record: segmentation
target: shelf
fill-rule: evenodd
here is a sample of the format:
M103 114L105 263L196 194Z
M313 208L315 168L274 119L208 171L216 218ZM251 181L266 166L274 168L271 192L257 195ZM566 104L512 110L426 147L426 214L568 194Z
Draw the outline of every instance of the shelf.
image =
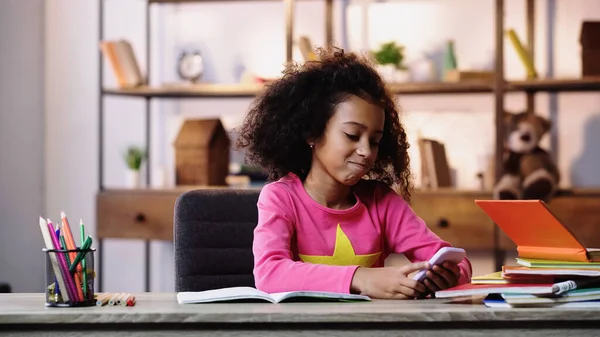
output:
M260 93L264 86L261 84L197 84L195 85L168 85L157 87L144 86L133 88L116 88L104 89L103 93L109 95L123 96L142 97L173 98L200 97L253 97ZM396 94L433 94L456 93L476 93L491 92L492 88L490 84L485 82L450 83L437 82L435 83L391 83L387 85L390 91Z
M241 1L239 0L148 0L148 3L162 4L177 3L195 3L208 2L212 2L237 1ZM280 0L258 0L261 1L282 1Z
M255 189L261 189L254 186L251 186L247 188L242 188L234 186L221 186L191 185L184 185L168 188L106 188L98 193L104 195L112 196L113 195L137 195L141 196L148 195L179 195L186 192L195 190L208 189Z
M109 95L141 97L175 98L198 97L252 97L257 95L262 89L264 85L258 84L206 84L184 85L177 85L166 85L159 87L154 87L144 86L132 88L124 88L104 89L103 93Z
M393 93L400 94L434 94L457 93L479 93L492 92L492 83L485 81L470 81L468 82L439 82L407 83L389 83L388 86Z
M236 2L251 1L249 0L147 0L150 4L154 3L155 4L168 4L187 3L191 3L222 2ZM255 1L264 1L273 2L277 1L278 2L282 2L282 0L252 0Z
M546 79L515 81L507 81L507 91L544 92L573 92L600 91L600 76L594 77ZM470 81L468 82L459 82L455 83L449 82L421 83L392 83L388 84L391 91L397 94L443 94L447 93L458 94L462 93L466 94L473 93L492 93L494 86L493 82L481 81Z
M542 79L518 81L509 81L507 84L509 91L546 92L564 92L587 91L600 91L600 76L598 77L587 77L566 79Z
M507 81L507 91L544 92L573 92L600 91L600 76L595 77L569 78L527 80L519 81ZM455 83L449 82L421 83L392 83L388 84L391 91L397 94L440 94L449 93L458 94L462 93L466 94L473 93L492 93L494 86L493 82L483 81L470 81L468 82L459 82Z
M205 84L185 85L173 84L157 87L141 86L141 87L122 89L118 88L104 89L103 93L109 95L141 97L176 98L197 97L254 97L265 87L261 84ZM396 94L458 94L489 93L493 92L493 83L485 81L454 82L388 83L389 90ZM587 77L571 79L547 79L516 81L507 81L507 91L544 92L600 91L600 77Z

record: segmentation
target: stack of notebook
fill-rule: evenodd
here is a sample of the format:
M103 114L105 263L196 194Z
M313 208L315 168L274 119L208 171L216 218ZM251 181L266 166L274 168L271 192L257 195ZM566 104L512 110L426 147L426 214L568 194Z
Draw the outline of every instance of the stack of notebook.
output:
M517 246L518 257L514 266L503 266L502 270L495 273L473 277L471 283L437 292L435 297L442 298L479 295L486 297L483 303L490 307L543 306L587 307L600 307L600 249L587 249L567 227L558 220L543 201L537 200L476 200L476 202L488 215L510 238Z

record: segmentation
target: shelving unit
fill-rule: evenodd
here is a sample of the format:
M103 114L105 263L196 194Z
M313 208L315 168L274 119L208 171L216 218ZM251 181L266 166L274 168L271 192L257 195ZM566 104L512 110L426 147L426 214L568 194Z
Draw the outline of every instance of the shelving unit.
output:
M152 99L179 99L219 97L223 98L254 97L262 91L264 85L228 85L208 84L184 86L180 85L167 85L158 87L144 86L129 89L105 88L103 82L103 57L100 53L99 78L99 144L98 223L109 223L113 225L98 228L99 254L103 252L103 239L113 237L145 239L145 290L150 291L150 267L149 242L153 239L171 239L172 232L166 223L174 201L179 194L189 188L175 188L171 190L105 190L103 178L104 106L104 96L119 96L139 98L145 100L145 115L146 149L151 147L151 118L150 104ZM456 83L389 83L391 92L402 95L465 94L491 94L494 98L495 146L495 171L497 180L501 171L503 146L505 135L503 120L505 94L513 92L521 92L526 94L528 111L535 111L535 94L539 92L557 93L561 92L600 91L600 77L564 79L531 79L516 81L506 81L504 74L504 20L505 0L495 0L495 75L493 81L460 82ZM146 76L150 84L150 10L151 5L208 2L220 0L146 0ZM286 60L291 62L293 42L294 0L253 0L258 1L282 1L285 6L285 18ZM446 203L451 198L468 199L472 196L491 196L490 192L474 191L445 190L441 191L416 192L424 196L435 196ZM600 191L591 189L580 192L562 191L558 205L565 205L565 198L574 198L574 204L584 199L587 206L596 200L600 201ZM533 59L534 41L534 0L523 0L526 7L527 32L526 45L529 54ZM497 226L493 226L493 245L496 270L501 268L505 255L503 238ZM314 0L324 2L325 16L324 31L327 42L331 44L333 35L333 0ZM99 0L100 12L99 42L103 40L103 0ZM102 276L103 260L100 254L98 263L99 281L99 291L102 291L103 281ZM142 204L150 204L154 207L145 214L139 210ZM122 232L113 224L114 220L123 222ZM147 168L146 183L150 185L151 167ZM568 204L567 209L577 209L577 205ZM584 219L590 219L590 214L586 208ZM438 221L429 214L425 214L432 221ZM444 230L442 218L439 230ZM148 163L152 154L148 153Z
M100 51L98 73L99 79L98 150L99 171L97 203L105 197L112 195L105 189L104 182L104 96L115 96L138 97L145 100L145 149L151 149L151 100L163 98L196 98L219 97L231 98L256 96L262 90L262 85L226 85L208 84L189 86L164 86L158 87L144 86L128 89L105 88L103 81L104 61L102 53ZM147 4L145 11L146 26L145 31L145 38L146 82L151 84L151 77L150 66L151 62L150 47L150 30L151 24L150 8L157 5L170 4L197 3L222 1L224 0L145 0ZM293 38L294 0L252 0L273 2L279 1L284 4L285 20L286 62L292 61ZM327 43L332 43L333 0L318 0L324 3L325 18L324 31ZM104 239L124 236L109 235L105 236L99 227L98 244L99 255L98 266L99 279L98 283L99 291L103 290L103 260L102 256ZM150 242L151 238L145 238L145 291L150 291ZM104 40L104 0L99 0L99 31L98 42ZM150 185L152 170L148 164L145 179L148 186ZM146 161L151 163L151 154L148 150Z

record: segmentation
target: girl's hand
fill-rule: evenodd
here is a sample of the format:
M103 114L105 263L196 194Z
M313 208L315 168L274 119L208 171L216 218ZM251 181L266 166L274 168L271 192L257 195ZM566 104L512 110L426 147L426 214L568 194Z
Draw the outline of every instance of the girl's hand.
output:
M421 262L417 263L413 263L400 267L367 268L359 267L356 271L351 284L351 291L374 298L385 299L406 299L410 298L423 297L427 290L425 285L408 277L413 272L428 268L428 262Z
M428 291L433 294L437 291L447 289L456 286L457 283L460 276L460 270L457 264L452 262L447 261L440 265L434 265L431 270L426 273L426 278L423 283L427 286Z

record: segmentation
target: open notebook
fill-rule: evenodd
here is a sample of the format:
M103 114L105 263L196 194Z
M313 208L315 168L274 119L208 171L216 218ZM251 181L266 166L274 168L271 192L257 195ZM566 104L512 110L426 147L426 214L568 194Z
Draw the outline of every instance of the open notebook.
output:
M546 203L540 200L475 200L476 204L502 229L517 246L519 257L525 259L534 259L587 262L600 261L600 249L594 248L586 248L580 240L551 212Z
M178 292L177 299L179 304L207 303L212 302L238 301L243 300L254 300L265 301L273 303L277 303L292 299L299 300L303 300L354 301L370 301L369 297L361 295L328 292L300 291L273 293L270 294L251 287L230 287L225 288L195 292Z

